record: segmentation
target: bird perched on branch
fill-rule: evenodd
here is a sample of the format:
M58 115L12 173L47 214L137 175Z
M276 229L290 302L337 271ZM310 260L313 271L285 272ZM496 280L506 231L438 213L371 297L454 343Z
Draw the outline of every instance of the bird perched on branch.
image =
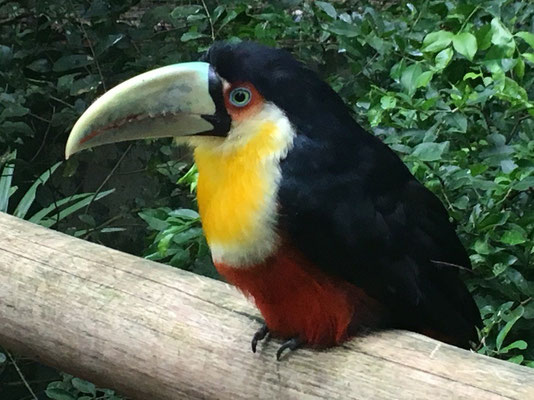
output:
M436 196L416 180L398 157L378 139L361 128L339 96L313 72L285 51L249 42L234 44L220 42L213 45L200 61L173 65L150 71L124 82L102 96L82 115L71 132L66 149L66 157L80 150L107 143L144 138L172 137L193 147L198 173L197 197L203 228L216 268L223 277L253 299L263 316L266 324L253 337L252 348L269 333L287 340L276 354L306 344L316 347L336 346L365 328L393 327L413 330L465 348L476 337L480 314L470 294L458 275L460 268L470 269L470 261L449 220L448 214Z

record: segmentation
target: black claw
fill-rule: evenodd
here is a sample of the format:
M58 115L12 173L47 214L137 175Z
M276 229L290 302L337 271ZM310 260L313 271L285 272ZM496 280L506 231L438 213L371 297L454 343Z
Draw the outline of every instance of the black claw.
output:
M277 361L280 361L283 352L287 349L291 351L293 351L300 347L303 343L303 340L297 337L288 340L281 345L277 351L276 355Z
M258 341L260 341L264 339L269 332L268 326L264 324L254 335L251 342L251 345L253 353L256 353L256 349Z

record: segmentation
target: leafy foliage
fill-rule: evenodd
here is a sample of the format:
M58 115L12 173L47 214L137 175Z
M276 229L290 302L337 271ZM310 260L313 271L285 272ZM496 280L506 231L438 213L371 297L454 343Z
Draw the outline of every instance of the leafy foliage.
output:
M138 214L155 233L150 236L152 243L145 251L145 258L166 263L179 268L191 270L196 273L217 278L217 274L212 265L208 246L203 236L198 213L190 209L173 210L169 208L163 207L156 209L146 209Z
M113 390L97 388L94 384L67 374L62 374L62 380L51 382L44 391L49 399L58 400L121 400L122 397L117 396Z
M0 112L0 168L4 171L0 184L0 209L16 212L33 215L63 197L82 202L76 182L87 182L82 191L103 194L105 184L122 187L92 207L83 206L77 218L67 217L54 228L124 249L136 249L113 241L105 232L129 228L120 234L138 241L147 230L144 256L197 272L214 276L194 208L195 168L190 169L190 158L163 141L109 146L95 153L85 152L57 167L69 128L96 96L125 78L161 65L195 59L216 39L238 40L251 39L287 49L319 73L341 94L361 124L400 154L413 173L443 200L471 257L475 271L464 276L481 309L484 321L478 352L534 367L534 273L532 268L534 211L534 3L518 0L409 1L322 1L298 0L239 2L233 0L171 3L163 1L116 0L25 1L0 1ZM64 389L73 398L94 398L73 384L72 377L64 377L46 391L50 399ZM117 177L122 162L142 172ZM9 362L0 360L0 384L10 369ZM92 177L101 165L104 169L98 182ZM116 201L120 193L129 193L128 201ZM53 176L45 171L52 164L57 169ZM50 194L51 185L60 193ZM150 178L149 189L142 179Z
M44 185L57 168L62 164L58 162L40 175L23 196L13 211L13 215L20 218L26 219L31 222L50 228L62 220L75 213L92 202L100 199L112 193L114 189L109 190L99 193L85 193L73 195L62 199L56 200L52 203L36 212L31 217L26 218L29 210L35 200L39 186ZM8 154L4 168L0 177L0 212L8 212L9 198L18 191L18 187L11 185L14 173L14 166L12 163L16 156L16 151ZM82 232L76 232L74 236L79 236Z

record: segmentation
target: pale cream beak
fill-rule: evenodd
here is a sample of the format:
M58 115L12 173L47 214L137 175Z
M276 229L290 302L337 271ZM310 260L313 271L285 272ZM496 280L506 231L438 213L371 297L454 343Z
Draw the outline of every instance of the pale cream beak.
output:
M68 138L65 152L66 158L81 150L109 143L150 138L189 136L195 134L223 136L229 131L230 119L220 101L222 97L222 83L209 64L204 62L192 62L163 67L141 74L122 83L107 92L93 103L76 122Z

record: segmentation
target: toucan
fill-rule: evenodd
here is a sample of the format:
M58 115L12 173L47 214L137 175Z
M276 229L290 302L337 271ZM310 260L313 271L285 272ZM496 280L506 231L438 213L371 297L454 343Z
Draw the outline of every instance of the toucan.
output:
M469 291L459 276L459 270L471 270L470 260L440 200L413 176L398 156L378 138L362 129L337 93L314 72L286 51L247 41L233 43L215 42L198 61L165 66L131 78L108 91L89 107L74 125L66 145L66 158L78 151L108 143L147 138L174 137L177 143L192 146L198 171L197 199L203 230L216 268L222 277L253 299L266 322L252 337L252 351L269 334L284 340L277 353L278 359L286 349L293 350L302 345L320 348L341 344L349 338L373 329L396 328L411 330L466 349L477 337L480 313Z

